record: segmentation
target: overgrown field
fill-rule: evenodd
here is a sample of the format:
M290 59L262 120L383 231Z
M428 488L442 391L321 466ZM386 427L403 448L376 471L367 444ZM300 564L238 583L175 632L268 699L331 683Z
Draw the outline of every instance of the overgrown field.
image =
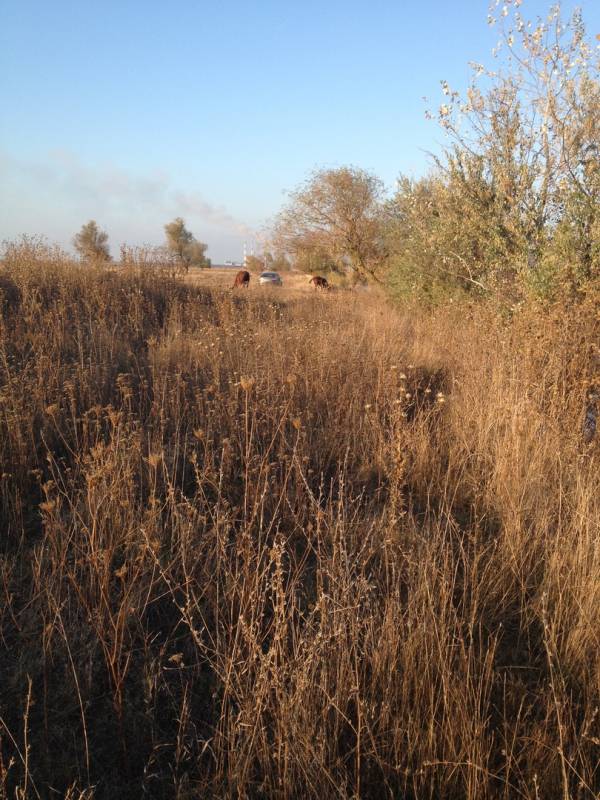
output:
M426 312L394 310L383 301L344 294L290 298L204 290L144 272L99 272L64 263L59 255L11 249L0 271L0 675L0 797L173 798L593 798L600 788L600 505L598 448L582 439L583 415L596 372L599 327L593 307L516 311L510 320L480 306Z

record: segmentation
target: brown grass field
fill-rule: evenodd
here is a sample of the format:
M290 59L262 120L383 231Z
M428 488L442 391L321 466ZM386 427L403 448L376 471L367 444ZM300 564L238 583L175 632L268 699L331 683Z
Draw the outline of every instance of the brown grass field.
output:
M278 290L232 292L217 284L229 277L207 272L184 283L151 270L103 271L78 267L57 252L23 246L8 249L0 273L0 798L465 798L592 799L600 793L600 508L598 448L581 438L586 399L597 378L599 322L593 300L574 309L528 306L504 316L486 305L449 306L433 311L391 305L377 293L315 293L302 284Z
M191 269L185 280L192 285L224 290L231 288L238 268L215 268L211 269ZM294 291L308 291L312 289L309 282L311 276L303 273L286 272L281 274L284 287L272 287L283 289L287 292ZM265 287L260 287L258 283L259 272L251 272L249 291L264 291Z
M273 296L288 299L300 298L305 295L314 295L316 290L310 283L312 274L290 271L280 273L283 283L281 287L260 286L258 282L260 272L251 272L250 284L247 290L254 296L263 296L267 293L274 292ZM192 269L183 278L188 285L221 291L231 290L238 268L214 268L212 269ZM330 284L339 290L335 278L330 280ZM371 291L361 287L358 291Z

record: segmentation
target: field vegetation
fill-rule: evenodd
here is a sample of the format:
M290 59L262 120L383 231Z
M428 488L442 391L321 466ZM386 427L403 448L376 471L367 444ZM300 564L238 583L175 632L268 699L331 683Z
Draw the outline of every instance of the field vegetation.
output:
M443 82L444 102L434 115L450 138L426 177L400 177L391 195L375 176L355 166L316 170L293 193L272 226L270 247L246 266L284 270L284 287L232 291L233 270L211 270L206 248L179 217L165 226L166 246L157 249L122 246L119 260L111 260L107 234L91 219L74 239L79 261L36 238L4 243L0 259L0 798L347 798L589 800L600 797L600 506L597 422L600 399L600 62L578 12L565 24L557 7L533 23L520 16L520 2L492 3L490 22L501 26L498 69L476 64L465 97ZM303 271L327 273L335 291L315 291Z
M598 331L595 297L574 304L530 304L508 315L490 303L455 302L430 310L405 305L400 309L369 293L295 294L237 292L193 286L148 268L103 269L75 264L60 252L32 242L6 247L1 269L0 396L1 519L0 712L0 797L318 797L593 798L600 790L600 580L598 453L594 437L582 436L586 410L594 418Z

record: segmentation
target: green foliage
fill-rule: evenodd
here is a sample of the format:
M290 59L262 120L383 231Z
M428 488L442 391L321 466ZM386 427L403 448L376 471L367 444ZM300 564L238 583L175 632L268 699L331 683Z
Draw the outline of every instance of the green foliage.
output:
M600 218L600 99L599 58L586 39L581 13L575 13L567 24L560 19L560 6L553 6L548 17L531 24L521 17L517 3L507 3L500 14L501 38L496 52L501 67L491 70L474 63L473 78L464 98L442 81L445 100L435 116L449 138L449 144L427 178L417 181L400 178L396 194L387 206L387 242L391 254L388 275L390 284L398 291L429 297L456 292L493 295L509 303L528 293L551 299L564 291L577 292L598 278L599 257L597 241Z
M516 275L523 266L523 250L518 229L510 223L503 207L503 197L486 177L484 159L456 149L447 155L445 163L438 162L434 171L426 178L416 181L403 177L398 182L396 193L387 205L388 221L388 247L390 254L390 279L396 286L428 296L459 291L480 294L498 286L513 283Z
M108 240L108 234L99 229L97 223L91 219L88 223L83 225L79 232L73 237L73 244L82 261L88 262L107 261L111 259L109 251Z

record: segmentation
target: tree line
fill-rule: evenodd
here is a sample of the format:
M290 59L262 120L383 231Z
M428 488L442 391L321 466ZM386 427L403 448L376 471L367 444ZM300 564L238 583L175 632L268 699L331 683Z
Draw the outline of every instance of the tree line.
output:
M207 268L211 267L211 261L206 255L208 245L196 239L192 233L187 228L185 222L181 217L178 217L164 226L167 252L186 273L190 267ZM83 262L110 262L111 258L108 242L108 234L100 229L95 220L91 220L84 224L73 240L73 245Z

